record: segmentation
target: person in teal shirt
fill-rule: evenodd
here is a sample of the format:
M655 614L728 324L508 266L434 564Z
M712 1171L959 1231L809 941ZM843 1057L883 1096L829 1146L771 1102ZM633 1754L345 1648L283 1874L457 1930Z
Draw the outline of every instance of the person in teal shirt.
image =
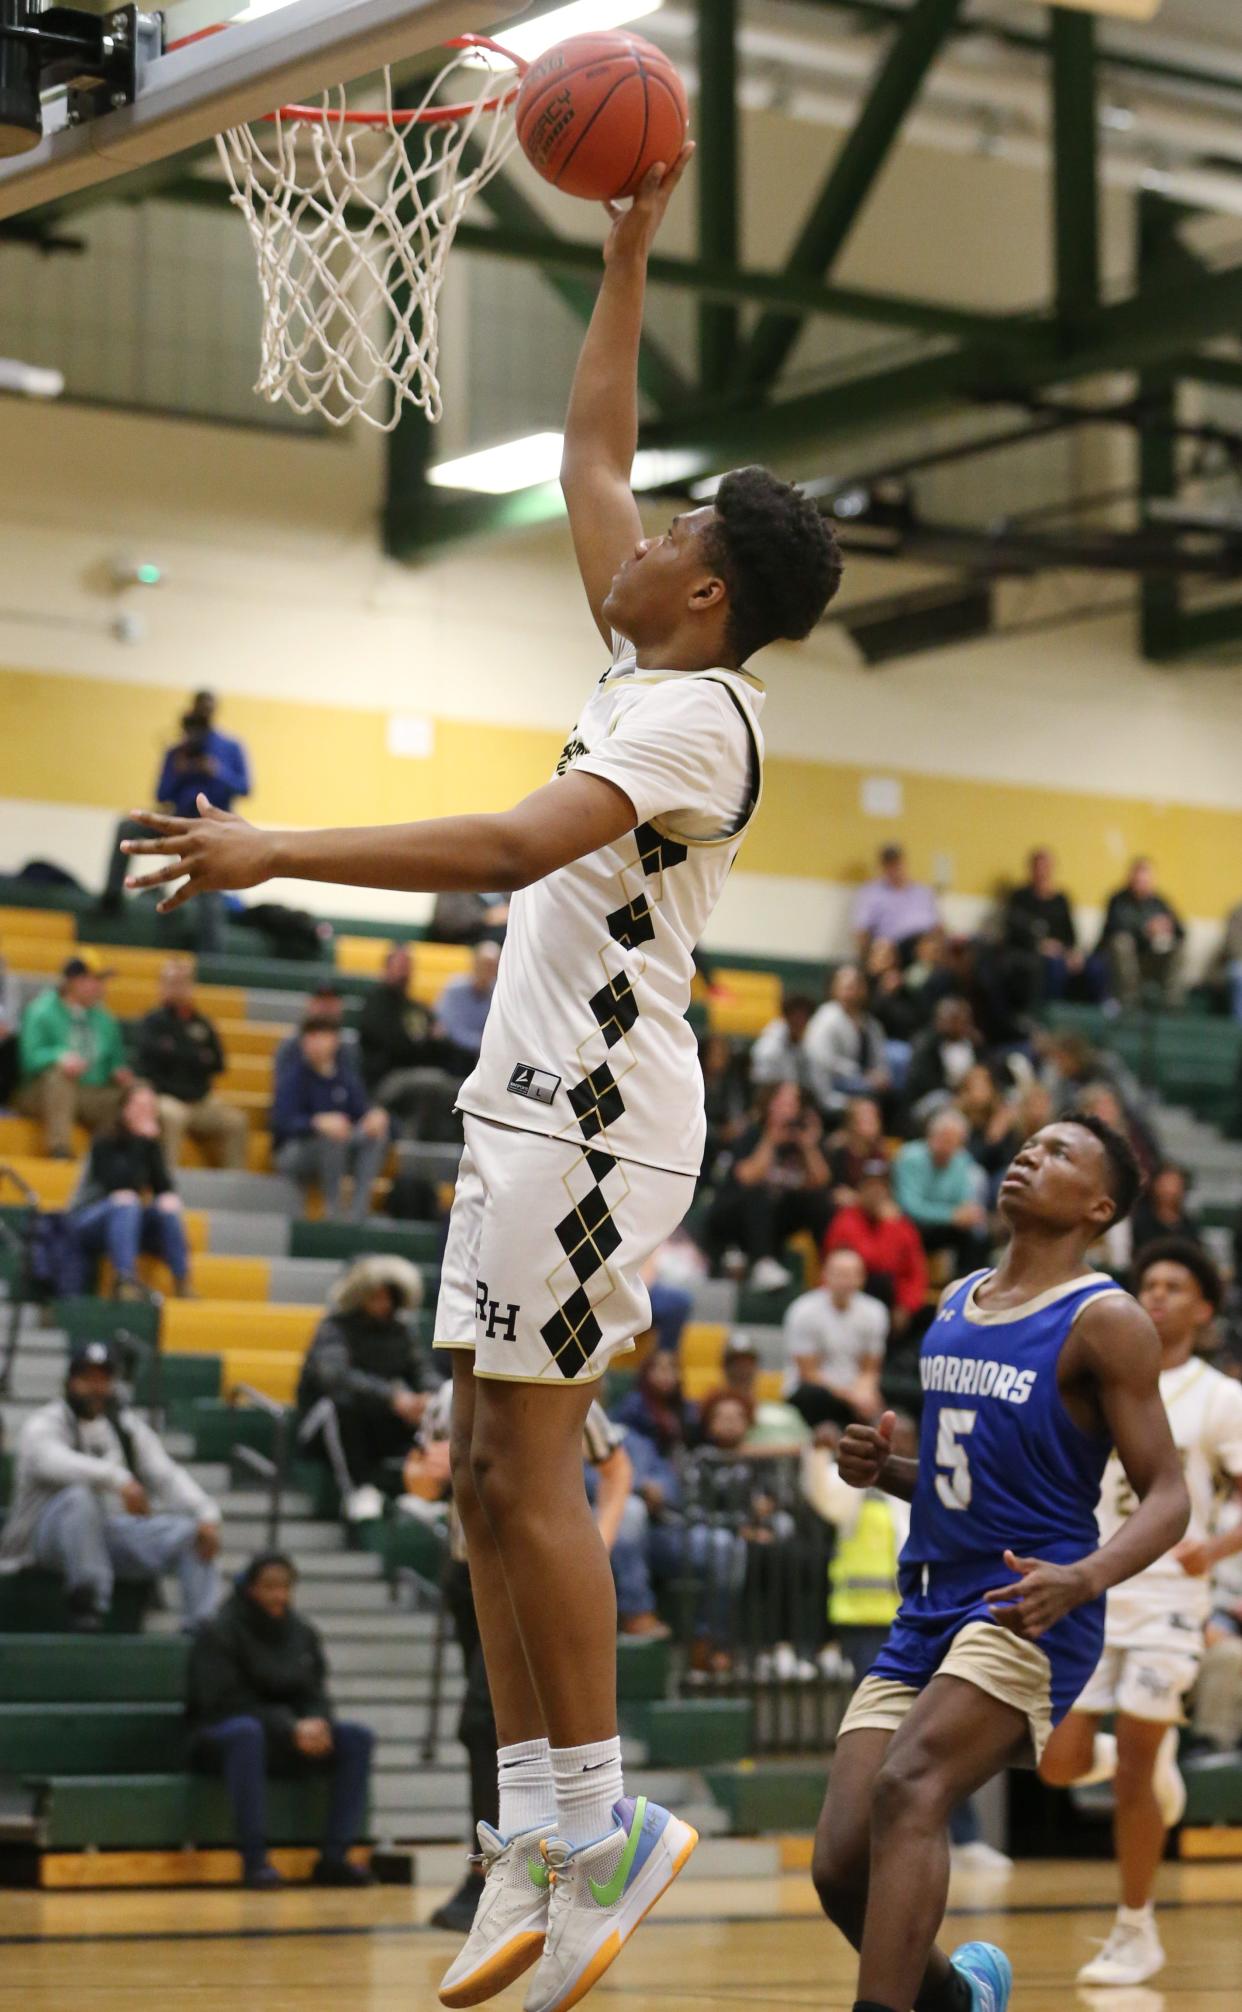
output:
M76 952L64 965L58 985L38 995L27 1007L20 1025L18 1109L44 1124L46 1153L55 1158L72 1158L72 1127L78 1121L93 1133L115 1119L122 1093L135 1080L128 1066L121 1024L102 1002L108 973L93 950Z
M897 1154L893 1172L894 1196L901 1210L914 1221L927 1253L949 1250L957 1273L966 1273L986 1263L988 1247L988 1217L982 1199L983 1173L966 1149L967 1124L960 1112L951 1107L938 1111L929 1122L925 1139L909 1141Z

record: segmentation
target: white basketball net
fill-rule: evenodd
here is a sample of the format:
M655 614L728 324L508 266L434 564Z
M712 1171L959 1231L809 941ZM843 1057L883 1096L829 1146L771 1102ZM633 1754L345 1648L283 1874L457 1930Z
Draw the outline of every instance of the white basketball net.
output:
M513 73L497 75L462 50L439 72L414 113L394 110L391 72L383 71L384 109L355 124L342 87L326 93L311 107L287 107L269 120L228 130L216 140L236 205L245 215L257 257L263 313L261 370L256 391L341 427L357 414L383 432L395 428L407 403L421 408L433 424L440 419L438 298L458 224L473 195L501 168L516 142L512 110L517 80ZM421 116L449 104L465 106L458 117L426 122Z

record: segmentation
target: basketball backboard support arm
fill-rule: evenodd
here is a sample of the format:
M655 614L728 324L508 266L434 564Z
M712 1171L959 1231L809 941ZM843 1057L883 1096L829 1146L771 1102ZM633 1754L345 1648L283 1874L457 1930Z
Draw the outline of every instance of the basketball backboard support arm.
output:
M488 32L525 13L530 0L295 0L292 5L178 47L147 65L136 102L93 120L47 132L36 149L0 163L0 220L51 204L81 190L155 164L210 141L219 131L260 118L273 110L410 57L465 32Z

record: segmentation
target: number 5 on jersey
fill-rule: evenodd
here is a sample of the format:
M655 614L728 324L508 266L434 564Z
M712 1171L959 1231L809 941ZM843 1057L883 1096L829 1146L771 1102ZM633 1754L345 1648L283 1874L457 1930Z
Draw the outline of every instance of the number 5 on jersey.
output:
M936 1468L946 1470L936 1474L936 1492L944 1506L953 1510L963 1510L969 1508L972 1497L972 1481L967 1447L959 1442L973 1431L978 1414L975 1409L945 1408L940 1411L935 1458Z

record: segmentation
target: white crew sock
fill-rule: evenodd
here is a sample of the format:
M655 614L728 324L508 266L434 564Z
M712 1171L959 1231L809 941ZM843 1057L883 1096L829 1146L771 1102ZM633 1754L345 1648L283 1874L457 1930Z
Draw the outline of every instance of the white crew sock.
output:
M552 1825L556 1807L556 1795L548 1740L540 1739L498 1748L499 1810L499 1833L507 1839L545 1823Z
M551 1751L551 1765L555 1782L557 1833L572 1848L593 1843L616 1830L613 1807L624 1796L620 1737L596 1743Z
M1150 1902L1141 1908L1135 1909L1121 1905L1117 1911L1117 1921L1120 1926L1143 1929L1154 1929L1154 1905Z
M1087 1772L1076 1778L1074 1786L1088 1786L1112 1780L1117 1773L1117 1743L1115 1735L1102 1733L1095 1735L1092 1762Z

